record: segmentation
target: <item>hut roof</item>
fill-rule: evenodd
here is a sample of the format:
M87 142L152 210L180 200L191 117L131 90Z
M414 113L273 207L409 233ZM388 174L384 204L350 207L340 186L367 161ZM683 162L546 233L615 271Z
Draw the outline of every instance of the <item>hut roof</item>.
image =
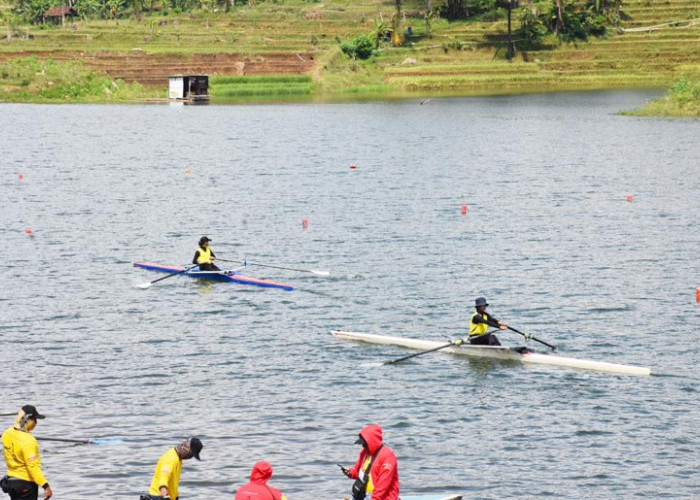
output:
M47 17L58 17L75 15L76 13L74 9L70 6L56 6L52 7L46 11L44 15Z

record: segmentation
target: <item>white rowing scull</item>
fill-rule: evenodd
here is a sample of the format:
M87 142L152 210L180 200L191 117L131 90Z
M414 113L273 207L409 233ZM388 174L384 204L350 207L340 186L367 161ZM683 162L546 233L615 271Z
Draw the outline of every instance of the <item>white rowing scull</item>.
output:
M566 357L553 354L547 354L537 353L533 351L501 346L486 346L466 344L448 347L440 351L458 355L463 355L475 358L482 358L517 361L526 364L532 364L545 365L639 376L647 376L651 374L650 368ZM428 350L444 345L446 341L434 340L426 340L374 334L340 331L336 330L331 333L339 339L359 341L372 344L391 345L420 350Z

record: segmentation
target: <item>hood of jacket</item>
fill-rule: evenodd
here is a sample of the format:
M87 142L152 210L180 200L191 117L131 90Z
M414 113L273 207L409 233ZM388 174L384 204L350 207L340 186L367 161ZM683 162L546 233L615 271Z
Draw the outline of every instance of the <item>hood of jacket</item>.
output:
M358 434L365 440L370 455L374 455L379 448L383 443L382 435L382 431L381 427L375 424L371 424L362 429L362 431Z
M262 484L265 484L271 477L273 473L273 468L268 462L264 461L260 461L255 464L251 472L250 478L251 482Z

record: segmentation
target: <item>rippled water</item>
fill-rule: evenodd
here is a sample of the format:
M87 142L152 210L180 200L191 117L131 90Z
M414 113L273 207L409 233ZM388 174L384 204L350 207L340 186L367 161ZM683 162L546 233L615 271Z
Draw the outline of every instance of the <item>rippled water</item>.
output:
M180 497L230 499L256 460L267 459L276 468L272 483L293 498L338 499L351 488L334 463L351 464L360 450L352 443L361 426L374 421L384 427L385 441L398 453L402 493L456 492L471 498L693 498L700 492L697 335L699 311L694 292L700 284L698 213L700 206L700 121L620 117L615 112L640 106L651 94L617 92L372 103L185 107L0 105L0 130L3 263L0 279L2 414L30 402L49 415L35 430L37 436L122 439L111 446L42 442L44 469L58 499L135 498L148 488L156 461L166 449L192 434L204 440L203 460L184 463ZM659 376L638 378L487 361L476 362L437 353L381 368L376 363L407 354L404 349L339 342L328 331L338 329L442 339L462 335L478 295L488 297L493 315L554 344L567 356L648 366ZM332 278L249 266L247 273L296 285L293 293L174 277L143 291L134 285L162 276L131 267L138 260L177 265L189 263L200 235L208 235L219 258L332 271ZM501 341L518 346L522 337L502 332Z

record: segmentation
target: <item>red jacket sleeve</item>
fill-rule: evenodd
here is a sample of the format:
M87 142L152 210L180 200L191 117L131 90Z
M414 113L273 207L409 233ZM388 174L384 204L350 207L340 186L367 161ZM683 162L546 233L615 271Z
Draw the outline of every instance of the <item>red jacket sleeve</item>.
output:
M354 466L348 469L350 479L356 479L358 476L365 459L366 459L366 454L364 448L360 453L359 457Z

